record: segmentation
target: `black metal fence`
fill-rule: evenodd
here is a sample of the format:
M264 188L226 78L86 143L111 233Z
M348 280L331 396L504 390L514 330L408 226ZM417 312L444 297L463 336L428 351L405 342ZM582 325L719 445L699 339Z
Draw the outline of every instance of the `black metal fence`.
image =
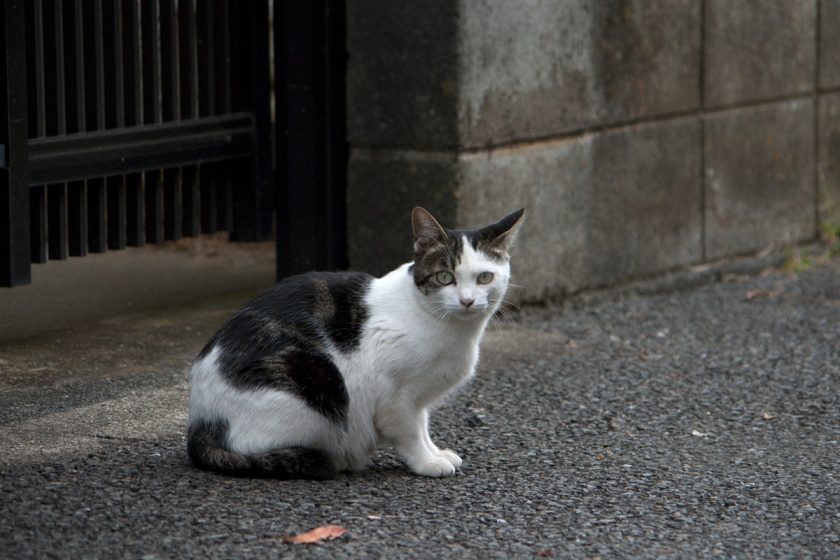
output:
M324 268L343 265L343 194L344 168L343 109L343 14L340 1L275 1L275 43L278 101L278 188L274 183L270 107L269 2L224 0L4 0L0 13L0 145L0 287L29 283L31 264L228 229L232 241L263 240L271 235L274 206L278 202L278 270L284 275L315 265Z

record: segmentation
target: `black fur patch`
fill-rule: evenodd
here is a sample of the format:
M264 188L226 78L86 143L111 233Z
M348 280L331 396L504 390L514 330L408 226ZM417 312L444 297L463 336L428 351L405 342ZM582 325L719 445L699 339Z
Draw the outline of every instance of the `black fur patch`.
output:
M508 234L524 214L524 208L509 214L494 224L475 230L446 230L450 237L454 236L459 240L466 237L474 250L481 251L491 258L499 261L504 260L509 244Z
M274 450L268 453L256 455L243 455L228 450L226 442L229 427L227 420L197 421L188 427L188 453L193 464L200 468L229 475L248 477L265 477L285 479L326 479L335 477L335 468L331 459L325 452L311 448L295 447Z
M313 408L335 422L345 422L348 404L348 395L341 374L329 357L313 349L288 348L282 351L260 357L252 361L241 364L238 369L229 373L227 378L237 389L248 389L269 388L293 393Z
M296 395L314 409L336 422L346 419L348 396L342 375L330 359L326 349L328 343L346 353L358 347L368 313L363 301L373 277L362 273L333 273L319 272L290 277L261 294L233 316L213 337L198 357L203 357L217 345L221 348L219 362L222 374L233 386L243 389L269 388L287 391Z

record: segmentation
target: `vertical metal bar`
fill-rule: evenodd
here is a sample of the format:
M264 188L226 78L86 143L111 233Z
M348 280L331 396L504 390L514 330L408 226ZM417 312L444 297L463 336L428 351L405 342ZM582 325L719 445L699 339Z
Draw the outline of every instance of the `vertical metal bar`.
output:
M106 205L106 197L105 180L101 178L87 180L88 191L87 196L88 232L88 247L90 252L95 253L105 252L107 248Z
M233 223L230 239L240 241L255 241L268 238L271 234L273 203L273 187L270 145L270 98L268 37L268 3L260 2L239 3L230 14L232 57L232 106L234 110L252 112L255 122L255 152L244 175L238 177L237 188L234 194Z
M198 69L197 46L197 22L195 0L179 0L178 8L179 12L179 38L181 109L181 116L184 120L198 117ZM183 235L188 236L197 236L200 232L200 222L201 212L198 170L196 166L185 166L182 170L183 220Z
M74 0L72 6L65 14L65 79L67 99L67 133L82 132L86 130L84 45L83 10L82 0ZM87 187L85 181L74 181L67 184L67 204L68 252L70 256L83 256L87 254Z
M123 58L125 85L125 126L135 126L143 123L143 105L140 7L137 0L123 0ZM142 174L135 173L125 176L126 200L126 241L128 246L142 246L145 242L144 203L144 187Z
M201 205L198 166L192 165L181 168L182 190L183 201L182 202L182 209L183 213L182 220L182 231L184 236L191 237L199 235L201 227Z
M31 254L31 261L34 263L45 263L48 257L47 248L47 232L46 187L42 185L30 187L30 202L29 206L30 212L30 230L31 242L30 246Z
M213 0L199 2L197 6L197 39L198 79L199 92L198 92L199 116L216 115L216 99L215 44L219 40L214 31L214 13Z
M179 52L181 103L181 118L194 118L198 116L198 64L197 41L197 22L195 0L179 0L178 7L179 42L178 47Z
M163 121L180 120L180 82L178 8L176 0L161 0L160 6L162 89L163 111ZM164 206L164 239L175 240L182 238L183 201L182 196L182 177L180 169L168 169L163 172Z
M101 129L105 127L104 74L102 12L102 0L88 0L83 3L82 35L84 58L85 108L85 118L86 130L92 131Z
M29 137L42 137L46 135L46 95L44 49L44 17L42 0L31 0L27 5L26 15L28 31L26 35L28 42L27 52L24 56L30 68L28 74L29 120ZM46 190L44 186L30 187L29 198L29 228L31 261L35 263L47 262Z
M182 185L182 174L180 168L172 168L163 170L163 181L164 189L163 193L164 211L164 239L169 240L180 240L183 236L182 224L183 210Z
M232 111L231 76L231 59L230 14L230 0L212 0L213 20L213 34L215 39L214 58L214 68L216 76L214 84L215 110L217 114L228 114ZM219 230L230 230L233 220L232 216L233 202L232 174L230 165L220 165L216 178L217 226Z
M63 43L65 93L66 103L66 132L70 134L85 131L84 75L84 59L82 17L83 11L82 0L74 0L72 4L68 4L64 16L64 45Z
M142 4L142 54L143 76L142 82L143 90L143 121L147 124L162 122L161 83L160 16L158 0L144 0ZM163 239L163 194L162 171L156 170L143 173L145 196L146 241L150 243L160 243Z
M126 208L126 242L128 246L141 246L145 244L145 229L144 208L145 200L143 178L142 173L133 173L125 176Z
M123 58L125 106L125 126L135 126L143 123L143 101L141 43L141 30L140 7L137 0L122 0L123 4L122 14Z
M0 142L5 148L5 162L0 168L0 286L7 287L29 283L31 278L29 223L29 184L27 140L28 132L27 112L26 19L25 0L7 0L0 5Z
M124 176L113 176L106 179L107 191L107 236L109 249L123 249L127 246L126 229L126 182Z
M65 88L64 61L64 45L62 4L57 0L43 0L43 42L44 56L43 60L45 125L47 136L62 135L66 133L66 117L64 93Z
M125 107L124 86L122 4L120 0L106 0L103 4L103 37L105 73L105 112L106 128L119 128L125 126ZM124 176L113 176L106 179L107 193L107 213L108 249L122 249L126 247L126 185Z
M86 0L83 4L83 34L85 98L85 118L86 130L90 131L104 129L106 124L105 113L105 71L103 49L103 39L102 0ZM96 178L87 180L88 250L96 254L107 250L106 203L106 187L104 178Z
M75 181L67 184L67 199L68 215L67 219L68 229L68 251L70 256L83 256L87 254L87 239L88 235L87 224L87 186L85 181Z
M123 63L122 18L122 2L117 0L104 0L103 5L103 47L105 74L105 116L106 128L117 128L125 126L124 69Z
M26 25L28 32L26 36L28 45L25 59L30 68L27 74L28 83L29 113L29 138L42 137L46 135L46 127L44 117L46 112L45 103L44 74L43 18L43 8L41 0L30 0L26 5Z
M217 185L218 183L217 174L225 167L217 164L202 164L199 168L199 180L201 196L201 232L210 234L215 233L218 229L218 222Z
M48 242L49 258L58 260L67 258L68 254L68 248L66 232L67 230L67 191L64 183L48 185L47 190L48 232L49 233Z
M160 0L160 22L161 62L162 78L161 82L162 92L162 115L163 121L180 120L180 78L178 45L179 41L179 34L177 4L175 0Z
M163 189L163 174L162 170L146 171L143 176L145 195L145 213L146 241L149 243L159 243L164 240L163 225L163 206L164 202Z
M198 108L199 116L209 116L215 114L216 73L214 48L216 41L214 34L214 7L212 2L198 2L197 9L197 45L198 71ZM216 175L221 166L202 164L198 171L201 206L201 232L206 233L213 233L217 231L218 216L217 197L217 179Z
M64 32L62 3L58 0L44 0L43 5L44 77L46 134L49 136L66 134ZM47 185L47 216L48 254L50 259L66 259L68 250L67 237L67 195L65 183Z

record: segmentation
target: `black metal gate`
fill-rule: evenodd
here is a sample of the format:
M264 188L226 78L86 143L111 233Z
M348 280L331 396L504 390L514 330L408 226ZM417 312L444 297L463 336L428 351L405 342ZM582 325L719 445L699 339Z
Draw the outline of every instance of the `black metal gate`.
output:
M0 12L0 145L0 287L29 283L30 264L225 230L235 242L270 238L277 202L278 270L283 276L310 267L333 268L344 265L343 186L346 161L343 131L343 14L341 2L275 0L275 66L277 77L278 174L273 170L269 33L269 2L222 0L5 0Z

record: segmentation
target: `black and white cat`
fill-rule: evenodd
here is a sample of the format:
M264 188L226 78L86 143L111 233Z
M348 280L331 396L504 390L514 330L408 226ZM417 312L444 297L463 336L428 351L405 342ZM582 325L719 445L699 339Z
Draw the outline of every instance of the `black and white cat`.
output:
M473 375L479 354L479 342L491 316L499 308L508 287L510 272L508 251L522 222L524 209L511 213L496 223L474 231L445 230L426 209L413 209L414 260L379 278L356 272L331 273L315 272L287 278L254 299L236 314L212 337L193 365L188 428L188 452L195 466L232 475L322 479L334 476L336 471L364 469L379 443L391 443L413 473L434 477L453 475L463 462L455 452L435 446L428 432L429 410L446 395Z

